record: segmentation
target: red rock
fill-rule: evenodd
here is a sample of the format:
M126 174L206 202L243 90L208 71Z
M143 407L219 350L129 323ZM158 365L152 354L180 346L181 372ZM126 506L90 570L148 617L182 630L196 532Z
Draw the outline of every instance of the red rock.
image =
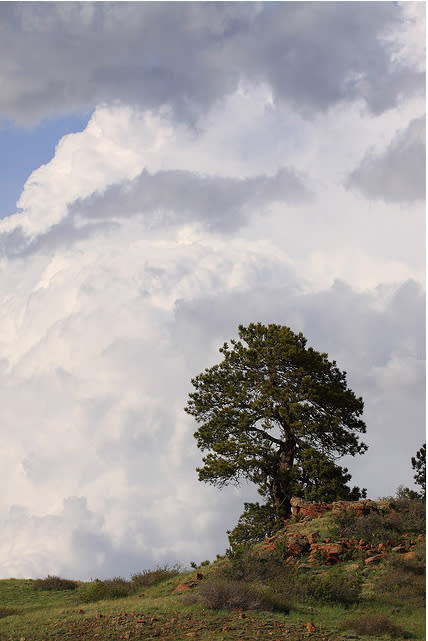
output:
M366 558L364 562L366 566L374 564L379 562L383 559L383 555L379 554L376 554L376 555Z
M287 546L287 551L289 556L296 557L300 556L304 551L306 547L298 543L294 543Z
M308 538L308 541L311 545L316 542L319 541L320 535L318 531L317 531L310 533L307 538Z
M270 543L265 543L262 547L263 550L270 551L270 552L275 550L275 546L276 547L274 542L268 542Z

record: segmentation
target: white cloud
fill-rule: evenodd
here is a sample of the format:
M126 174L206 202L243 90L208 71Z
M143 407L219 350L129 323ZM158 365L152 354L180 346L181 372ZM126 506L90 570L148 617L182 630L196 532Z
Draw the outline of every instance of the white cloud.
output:
M192 376L218 359L218 347L235 334L239 322L280 322L304 333L316 348L328 351L349 374L350 385L366 399L369 453L352 466L356 482L368 487L370 495L391 493L399 483L411 483L410 460L423 438L424 279L423 208L413 203L406 218L398 205L372 204L345 190L342 183L373 143L386 150L399 124L421 116L421 101L416 99L381 115L370 116L357 105L332 109L328 115L307 121L277 100L266 82L255 88L241 83L240 88L199 118L194 128L177 122L168 108L158 112L121 104L98 106L84 131L61 139L51 162L32 173L19 202L22 211L0 223L3 256L0 265L0 403L5 434L1 465L3 473L1 575L38 576L52 572L82 577L125 575L160 561L211 558L226 546L225 530L234 525L244 499L253 495L252 489L218 491L197 482L195 468L201 461L192 436L195 426L183 411ZM412 426L404 449L398 441L410 395L412 399ZM384 456L386 441L396 464L379 472L379 457ZM91 22L96 6L82 9L81 19ZM159 203L168 209L169 217L158 217Z

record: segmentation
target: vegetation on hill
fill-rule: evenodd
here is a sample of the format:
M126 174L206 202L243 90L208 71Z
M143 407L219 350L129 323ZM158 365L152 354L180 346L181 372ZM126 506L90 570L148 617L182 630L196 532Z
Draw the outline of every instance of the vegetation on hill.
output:
M261 543L236 546L213 563L205 562L190 572L167 566L134 574L130 579L116 578L107 581L75 582L52 576L37 581L12 579L0 581L0 641L116 641L123 639L170 641L232 641L236 640L331 641L406 639L421 640L425 638L425 503L419 499L390 499L376 502L337 503L322 514L302 517L303 510L282 529Z

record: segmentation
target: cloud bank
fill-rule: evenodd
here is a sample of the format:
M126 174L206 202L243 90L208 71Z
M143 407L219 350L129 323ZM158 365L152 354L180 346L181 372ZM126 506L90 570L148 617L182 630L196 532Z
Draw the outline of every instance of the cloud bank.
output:
M238 323L281 323L304 333L312 347L329 353L348 374L349 385L364 398L369 452L358 460L345 461L358 485L367 487L371 497L393 493L399 483L412 484L410 458L423 442L425 423L425 218L421 169L425 104L421 94L421 4L365 3L191 3L167 6L150 3L2 3L2 71L6 89L0 98L1 113L22 122L89 106L92 112L84 130L61 138L50 161L33 172L24 185L16 213L0 222L0 403L4 433L1 459L2 479L0 576L34 577L54 573L81 579L125 575L162 562L210 559L227 547L226 529L234 526L245 501L256 497L252 487L217 489L198 483L195 470L202 460L192 435L196 427L184 411L192 377L219 360L218 347L237 334Z
M236 91L240 82L267 83L271 88L275 99L308 116L327 109L339 103L357 99L363 101L376 114L395 106L402 96L418 92L422 95L425 87L423 71L409 63L409 57L396 35L403 32L403 16L410 22L421 19L422 8L411 2L414 15L401 4L377 2L364 11L359 3L224 3L167 5L142 3L70 3L41 4L1 3L0 55L3 61L0 111L6 117L26 122L74 109L89 108L101 102L118 100L150 109L169 104L178 118L191 122L223 97Z
M367 197L371 199L383 199L387 202L401 202L406 203L416 200L424 201L426 193L426 152L425 148L426 132L425 116L411 121L405 130L399 131L383 154L377 155L370 153L365 157L360 165L351 175L349 179L349 186L357 188Z

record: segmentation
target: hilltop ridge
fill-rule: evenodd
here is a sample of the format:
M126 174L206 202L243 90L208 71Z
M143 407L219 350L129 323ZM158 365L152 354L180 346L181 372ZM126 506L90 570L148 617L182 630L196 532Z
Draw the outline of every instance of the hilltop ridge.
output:
M256 544L235 546L212 563L205 561L191 571L180 571L177 566L136 573L130 580L115 578L109 581L75 582L53 577L39 580L0 580L0 641L117 641L121 639L152 641L183 641L188 638L198 641L249 641L274 639L278 641L385 641L389 639L425 639L425 503L414 500L397 500L315 503L293 499L293 515L275 535Z

